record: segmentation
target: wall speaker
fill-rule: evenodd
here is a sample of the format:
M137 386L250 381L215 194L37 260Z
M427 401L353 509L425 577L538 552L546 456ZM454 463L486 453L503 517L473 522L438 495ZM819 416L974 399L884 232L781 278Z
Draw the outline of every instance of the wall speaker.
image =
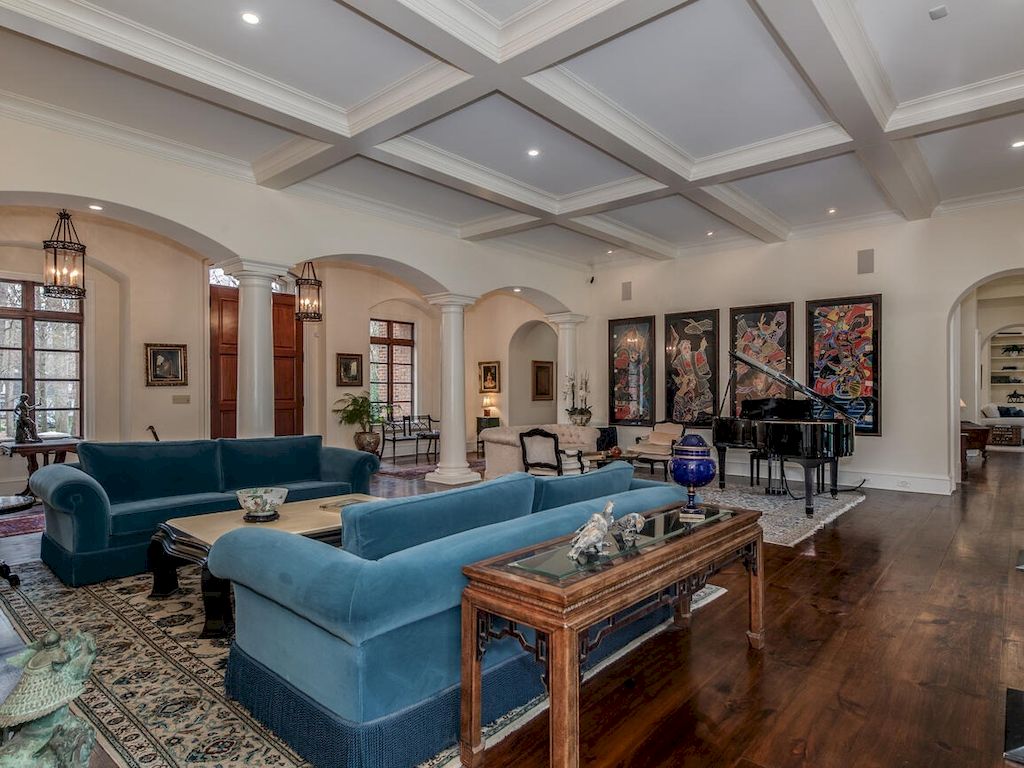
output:
M632 296L632 285L631 281L626 281L621 284L621 297L622 301L627 301L631 300Z
M866 249L857 251L857 274L870 274L874 272L874 249Z

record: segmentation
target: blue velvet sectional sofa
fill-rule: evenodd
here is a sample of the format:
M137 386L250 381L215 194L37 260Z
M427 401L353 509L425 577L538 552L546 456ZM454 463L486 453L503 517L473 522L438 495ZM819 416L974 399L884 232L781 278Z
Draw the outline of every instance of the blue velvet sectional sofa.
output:
M317 541L268 530L237 530L217 540L208 560L212 573L233 582L236 608L236 633L226 673L226 689L232 695L316 768L399 768L416 765L457 741L459 722L460 641L460 601L465 582L463 565L572 532L612 498L616 516L685 501L685 492L676 486L633 479L631 466L620 462L579 477L535 478L521 472L453 491L351 506L344 510L342 550ZM485 660L483 713L486 723L543 692L539 666L512 638L490 644ZM667 617L664 610L622 629L591 655L591 664Z
M145 572L147 547L159 524L169 519L240 508L234 491L240 488L271 485L288 487L288 502L348 493L367 493L370 476L376 472L380 462L373 454L323 446L320 435L247 439L112 443L84 442L78 446L79 464L48 465L31 475L30 488L43 502L47 526L41 542L41 558L66 585L77 586Z

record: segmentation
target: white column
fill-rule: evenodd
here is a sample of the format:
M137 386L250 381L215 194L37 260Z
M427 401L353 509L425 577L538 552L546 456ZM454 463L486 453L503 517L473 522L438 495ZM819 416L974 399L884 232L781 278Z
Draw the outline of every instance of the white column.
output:
M426 481L448 485L459 485L481 480L480 474L470 470L466 457L466 413L465 390L464 308L473 304L477 300L473 297L444 293L425 297L429 302L440 307L441 315L441 417L439 463L437 470L425 476Z
M284 271L280 266L245 260L237 260L220 266L239 281L239 298L237 364L236 433L238 438L272 436L275 432L274 403L274 362L271 282Z
M565 386L566 377L576 374L577 368L578 351L577 330L579 325L586 320L586 316L572 313L559 313L546 316L547 320L556 327L558 340L557 387L557 421L561 424L569 424L569 417L566 411L571 405Z

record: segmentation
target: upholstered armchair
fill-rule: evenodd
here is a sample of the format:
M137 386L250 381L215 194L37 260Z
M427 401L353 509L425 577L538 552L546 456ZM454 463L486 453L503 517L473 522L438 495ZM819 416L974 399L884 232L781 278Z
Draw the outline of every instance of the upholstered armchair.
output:
M537 476L558 476L583 474L589 470L590 463L584 458L582 448L560 448L558 435L540 428L536 428L519 434L524 469L530 474Z
M669 422L660 422L655 425L652 431L645 436L638 438L633 452L644 458L666 459L671 457L674 444L681 439L685 432L685 426Z
M530 426L507 426L484 429L480 434L480 439L485 445L486 465L484 479L492 479L509 473L525 471L519 434L534 429L539 425ZM559 440L559 448L567 450L580 449L583 454L595 452L600 430L592 427L581 427L569 424L546 424L538 426L543 430L557 435Z

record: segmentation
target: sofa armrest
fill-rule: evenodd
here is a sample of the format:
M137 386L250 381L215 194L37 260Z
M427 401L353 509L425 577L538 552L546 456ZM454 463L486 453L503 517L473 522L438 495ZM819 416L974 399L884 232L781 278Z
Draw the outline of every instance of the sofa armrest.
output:
M73 522L73 539L74 551L92 551L107 548L110 535L110 501L104 489L94 478L77 468L66 464L53 464L41 468L32 475L29 482L30 489L42 502L47 511L69 516Z
M378 567L376 561L365 560L345 551L306 537L270 530L239 529L221 536L212 546L208 559L208 567L215 576L232 581L282 606L353 645L359 645L373 634L368 627L357 626L349 620L354 596L364 569Z
M324 481L342 481L351 483L353 493L368 493L370 477L378 471L380 464L380 460L376 455L362 451L333 447L323 447L321 451L320 479Z

